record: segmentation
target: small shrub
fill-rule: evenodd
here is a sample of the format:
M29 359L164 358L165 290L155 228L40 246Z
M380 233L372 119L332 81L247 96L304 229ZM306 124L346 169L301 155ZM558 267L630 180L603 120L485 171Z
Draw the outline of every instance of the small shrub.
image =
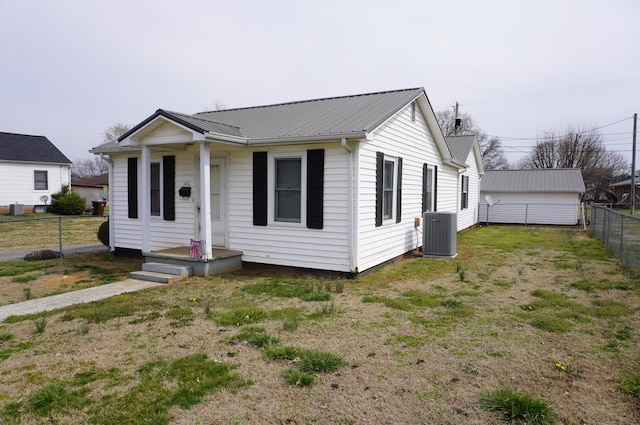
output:
M482 409L501 414L501 419L506 422L519 424L522 423L530 425L550 425L554 423L554 412L548 403L541 399L536 398L511 388L507 387L485 392L481 397L480 405Z
M105 221L100 225L98 229L97 236L98 240L104 245L106 246L110 246L109 235L109 221Z
M80 215L84 213L86 206L86 200L75 192L71 192L68 185L63 185L60 191L51 196L52 200L50 205L47 210L56 214L65 215Z

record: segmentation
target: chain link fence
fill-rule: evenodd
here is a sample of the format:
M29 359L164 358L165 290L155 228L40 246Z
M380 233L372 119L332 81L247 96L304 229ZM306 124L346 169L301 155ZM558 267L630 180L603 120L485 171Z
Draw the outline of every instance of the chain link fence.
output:
M622 213L613 210L607 207L592 205L591 210L591 216L590 233L597 238L604 242L605 244L624 265L632 269L636 272L640 273L640 217Z
M0 219L0 261L19 260L25 259L27 255L40 251L53 251L54 258L62 258L67 255L101 251L105 251L109 249L99 241L97 236L99 226L108 219L108 217L96 216L45 216L47 217L4 219ZM52 252L46 252L49 257L53 256Z

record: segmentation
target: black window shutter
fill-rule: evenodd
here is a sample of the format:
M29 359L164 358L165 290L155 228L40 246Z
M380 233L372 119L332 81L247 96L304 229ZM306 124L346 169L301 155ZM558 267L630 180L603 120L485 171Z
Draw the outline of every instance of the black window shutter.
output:
M175 221L175 156L163 156L163 163L162 167L163 177L163 216L164 220Z
M427 163L423 163L422 180L422 213L426 212L427 206L427 200L426 196L427 188L427 179L428 167Z
M396 193L397 197L396 204L396 223L401 222L402 208L402 182L403 162L402 157L398 157L397 162L397 169L398 167L397 175L397 184Z
M433 211L436 212L437 210L437 203L438 183L438 167L434 165L434 174L433 178L434 182L434 186L433 190L434 194L433 207Z
M137 162L137 158L128 158L127 171L128 199L128 218L138 218L138 183Z
M376 152L376 195L375 218L375 226L378 227L382 225L382 218L383 196L383 181L384 159L384 153L380 152Z
M253 152L253 225L262 226L267 226L267 156L267 152Z
M323 203L324 181L324 149L307 150L307 227L314 229L323 229Z

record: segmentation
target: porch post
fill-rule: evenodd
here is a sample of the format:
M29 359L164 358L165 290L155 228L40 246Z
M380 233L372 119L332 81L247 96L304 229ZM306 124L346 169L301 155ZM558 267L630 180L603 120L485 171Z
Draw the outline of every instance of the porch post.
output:
M146 145L142 147L141 154L140 198L139 196L140 201L142 229L141 239L142 245L141 247L143 254L151 252L150 237L150 148Z
M200 227L201 231L200 238L202 241L203 259L208 260L212 260L212 232L211 213L210 190L210 144L203 142L200 145L200 159L199 163L200 183Z

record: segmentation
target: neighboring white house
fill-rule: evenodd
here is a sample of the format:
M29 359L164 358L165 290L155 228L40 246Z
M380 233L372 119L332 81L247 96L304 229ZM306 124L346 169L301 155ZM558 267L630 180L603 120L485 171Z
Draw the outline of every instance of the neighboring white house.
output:
M45 136L38 136L0 132L0 213L8 213L12 204L22 205L24 212L44 211L45 197L48 203L51 199L51 194L59 192L63 185L70 185L71 161L61 152Z
M467 169L466 165L452 157L423 88L410 89L200 113L189 115L159 109L115 142L92 148L93 153L106 155L110 163L110 247L116 254L131 251L149 254L162 250L188 245L191 238L203 241L203 262L214 259L214 248L243 252L241 261L352 273L359 273L422 246L421 237L415 223L425 210L458 212L461 196L459 192L460 175Z
M457 230L460 231L470 227L478 223L478 209L480 193L480 181L485 172L484 169L476 135L466 135L464 136L450 136L446 137L446 142L453 157L461 163L466 165L466 169L460 171L458 186L459 200L459 206L457 218Z
M515 224L540 224L563 225L576 225L579 221L580 197L586 191L580 169L528 169L526 170L491 170L487 171L481 182L480 213L480 222Z

